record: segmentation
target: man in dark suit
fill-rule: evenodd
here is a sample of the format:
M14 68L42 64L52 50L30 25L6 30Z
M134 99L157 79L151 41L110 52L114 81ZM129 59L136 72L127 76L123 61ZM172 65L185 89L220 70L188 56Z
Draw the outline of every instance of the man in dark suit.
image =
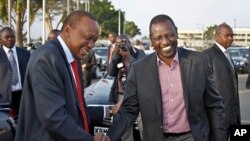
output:
M223 97L224 101L226 121L226 127L228 136L229 138L229 126L231 125L240 124L240 106L239 101L238 84L238 80L237 73L235 69L231 59L228 53L227 52L227 48L230 47L233 41L233 32L231 27L225 23L223 23L216 28L215 38L215 42L213 46L203 51L209 56L212 67L212 68L216 85L221 96Z
M60 35L56 39L49 41L34 52L30 59L26 73L19 115L18 126L17 130L16 141L32 141L36 140L45 141L92 141L95 139L89 133L89 129L88 116L85 103L83 96L82 73L79 59L81 59L93 48L99 33L99 26L97 21L93 16L86 12L82 11L74 11L66 18L63 24Z
M16 47L15 44L15 34L13 30L9 27L4 27L4 28L0 30L0 44L1 42L0 51L0 79L1 83L0 88L0 103L11 104L11 108L15 111L11 114L18 115L19 111L20 100L22 92L23 85L25 73L28 62L30 55L29 51L26 50L20 47ZM14 65L10 61L13 56Z
M216 88L213 78L211 67L204 53L190 51L182 48L177 48L177 29L174 23L170 17L166 15L157 15L151 20L150 27L150 38L153 46L156 52L133 64L132 64L125 87L125 96L120 111L114 117L113 122L107 134L110 137L104 136L101 141L110 140L117 141L126 131L132 124L140 112L143 124L143 141L175 141L179 140L186 141L209 141L213 139L216 141L226 141L224 122L225 118L224 112L223 101Z
M248 76L245 84L246 88L246 89L250 89L250 65L248 67ZM248 62L250 63L250 47L248 50Z

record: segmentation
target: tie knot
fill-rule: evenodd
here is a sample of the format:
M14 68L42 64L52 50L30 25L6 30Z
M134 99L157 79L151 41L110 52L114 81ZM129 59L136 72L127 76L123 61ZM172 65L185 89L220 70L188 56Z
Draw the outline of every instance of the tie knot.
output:
M77 65L77 61L75 60L72 62L71 63L72 67L76 67Z
M13 50L11 49L10 48L9 53L13 53Z

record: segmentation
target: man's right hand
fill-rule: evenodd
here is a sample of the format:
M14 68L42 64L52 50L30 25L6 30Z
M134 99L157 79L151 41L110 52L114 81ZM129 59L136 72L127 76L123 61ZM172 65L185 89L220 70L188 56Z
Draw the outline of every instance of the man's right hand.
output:
M94 141L111 141L111 140L107 135L103 134L99 134L95 136L94 137Z

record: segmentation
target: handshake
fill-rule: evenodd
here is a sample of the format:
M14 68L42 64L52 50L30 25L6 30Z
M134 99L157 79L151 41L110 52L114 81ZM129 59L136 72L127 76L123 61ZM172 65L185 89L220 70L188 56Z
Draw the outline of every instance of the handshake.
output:
M94 141L111 141L111 140L107 135L103 134L99 134L94 136Z

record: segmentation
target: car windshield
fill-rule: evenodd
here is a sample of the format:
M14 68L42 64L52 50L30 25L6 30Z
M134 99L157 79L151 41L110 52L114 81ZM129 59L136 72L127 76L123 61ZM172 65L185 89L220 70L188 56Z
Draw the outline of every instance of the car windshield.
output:
M248 51L249 53L249 49L247 48L230 48L228 49L231 56L232 57L248 57L249 56Z
M231 57L239 57L240 55L239 51L235 50L233 50L229 52Z
M101 48L94 48L93 50L97 55L102 56L106 56L107 54L107 49Z

